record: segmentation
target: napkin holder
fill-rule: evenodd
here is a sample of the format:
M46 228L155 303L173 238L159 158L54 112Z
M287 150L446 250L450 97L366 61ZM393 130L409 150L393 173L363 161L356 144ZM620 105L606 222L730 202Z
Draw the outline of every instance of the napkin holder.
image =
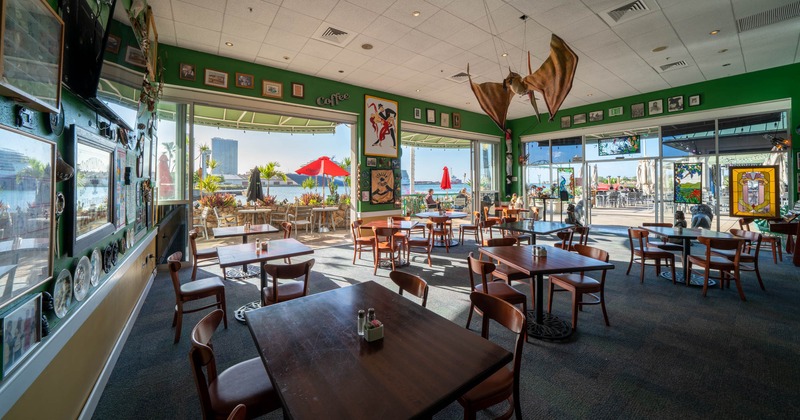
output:
M364 333L364 337L366 341L371 342L383 339L384 335L384 326L383 324L378 327L365 329Z

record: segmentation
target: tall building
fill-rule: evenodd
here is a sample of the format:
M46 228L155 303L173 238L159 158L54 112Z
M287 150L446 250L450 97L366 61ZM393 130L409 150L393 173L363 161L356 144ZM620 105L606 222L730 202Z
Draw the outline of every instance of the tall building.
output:
M238 174L238 140L225 139L217 137L211 139L211 145L212 157L218 164L214 171L215 174Z

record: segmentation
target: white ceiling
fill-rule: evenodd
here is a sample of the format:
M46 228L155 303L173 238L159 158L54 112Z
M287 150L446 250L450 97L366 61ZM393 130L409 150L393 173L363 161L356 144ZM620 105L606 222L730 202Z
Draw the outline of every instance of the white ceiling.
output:
M611 26L599 16L633 0L232 0L150 0L159 34L159 42L375 89L481 113L467 82L453 82L446 77L465 71L468 63L475 82L501 81L509 67L525 75L523 53L529 49L535 70L548 56L551 32L561 36L578 54L579 62L573 88L561 109L800 62L800 18L796 17L737 34L737 19L793 3L796 11L800 6L798 0L641 0L650 10ZM313 39L314 34L330 26L352 34L342 46ZM521 97L511 104L509 119L533 115L532 106ZM687 67L661 72L659 66L683 60ZM116 19L124 21L126 16L118 4ZM369 51L361 48L366 42L374 46ZM660 46L668 47L659 53L651 51ZM530 16L526 22L519 18L523 14ZM715 29L721 30L716 36L708 33Z

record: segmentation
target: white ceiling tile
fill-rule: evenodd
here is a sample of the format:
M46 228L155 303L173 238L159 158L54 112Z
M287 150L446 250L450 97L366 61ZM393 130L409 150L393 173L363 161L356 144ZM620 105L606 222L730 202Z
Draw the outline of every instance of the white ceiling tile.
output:
M443 41L434 44L425 50L421 51L421 54L434 59L442 61L455 57L463 53L463 50Z
M357 68L351 65L341 63L329 62L318 71L316 75L330 79L335 80L341 80L343 79L354 70Z
M491 19L487 18L485 14L471 22L476 26L489 32L495 34L503 33L519 26L524 26L524 21L520 18L523 13L520 13L519 10L511 6L505 4L490 13Z
M414 28L422 23L428 18L436 13L440 8L429 3L423 0L403 0L397 1L382 14L389 18L404 24L410 27ZM415 17L411 14L415 11L419 11L420 15Z
M361 34L355 37L345 48L371 57L375 57L391 45L389 44L368 36ZM368 44L372 46L372 48L366 51L362 46Z
M291 61L289 68L292 70L308 74L315 74L324 66L328 63L328 61L320 58L305 54L299 53Z
M242 18L254 22L265 25L271 25L278 11L278 6L273 4L266 3L260 0L232 0L227 2L225 10L226 15L230 15Z
M173 0L173 9L175 21L192 25L200 26L209 30L218 31L222 30L223 16L223 12L199 7L192 4L177 0Z
M262 44L257 55L260 58L264 58L280 62L290 62L298 55L295 51L289 50L276 46L268 44ZM289 57L288 61L283 57Z
M308 37L312 36L322 22L322 20L318 19L281 7L278 11L272 23L271 28L281 29L295 34Z
M220 37L220 32L179 22L175 22L175 26L176 36L179 41L190 41L195 44L210 47L218 48Z
M188 40L177 38L177 46L184 48L191 48L192 50L206 53L216 55L219 53L219 48L216 46L212 46L204 44L198 44L194 43L192 39Z
M453 35L464 27L468 25L468 23L443 10L440 10L415 28L418 30L439 39L445 39Z
M154 16L162 19L173 20L172 10L171 3L168 1L161 0L163 1L153 1L148 4L151 6ZM115 7L115 14L115 19L121 10L126 16L127 14L121 4L117 7ZM129 26L129 19L125 19ZM160 33L160 28L156 27L159 31Z
M575 22L594 15L592 11L580 2L567 2L556 7L546 11L532 15L533 20L556 33L565 32L569 31L575 24Z
M394 43L403 36L410 32L411 28L408 26L383 16L379 16L363 30L363 34L380 40L389 43Z
M348 64L356 67L360 66L370 60L371 57L351 50L346 49L342 49L336 56L331 59L332 62L339 63Z
M238 60L252 63L255 62L256 57L256 53L250 53L231 51L224 51L220 50L220 55Z
M391 46L391 47L384 49L381 53L377 54L377 59L378 58L397 65L401 65L405 64L409 60L416 56L416 54L408 50L395 46Z
M704 80L700 71L696 66L691 66L691 67L663 72L661 76L670 86L675 87L698 82Z
M352 83L361 86L365 83L370 83L382 75L374 72L360 68L356 68L347 75L343 80L348 83Z
M159 37L159 42L163 42L162 38L170 37L174 39L176 35L175 30L174 21L168 19L164 19L156 17L155 20L156 27Z
M256 64L260 64L268 67L275 68L287 69L290 63L282 61L277 61L261 57L256 57L255 62ZM265 78L270 76L264 75L264 79ZM268 71L268 69L265 70Z
M386 61L375 58L368 61L359 67L362 69L374 72L382 75L388 73L394 69L395 65Z
M304 14L324 21L339 0L292 0L283 2L281 8L291 9L296 12Z
M252 56L253 60L257 56L261 48L262 44L259 42L247 39L231 36L224 36L224 34L219 43L220 52L226 55L232 54L236 54L240 56ZM234 46L227 46L224 42L231 42Z
M414 68L418 70L423 72L428 70L438 65L439 61L422 55L416 55L404 63L409 67Z
M638 37L653 31L662 31L666 28L671 28L670 24L666 19L665 15L659 10L617 25L610 28L621 38L628 40L632 40Z
M182 0L191 4L208 9L214 10L220 12L224 12L225 8L226 1L212 0Z
M392 76L402 80L408 80L420 74L420 71L410 69L406 67L400 66L396 66L390 73Z
M378 17L377 13L361 8L351 3L342 0L337 7L329 14L325 21L331 23L337 27L341 26L360 33L374 21Z
M618 35L611 30L608 29L586 37L573 41L571 46L574 50L578 50L585 53L600 48L617 43L621 41Z
M338 55L342 48L326 43L312 39L309 39L305 46L301 51L302 53L311 55L316 56L320 58L329 60Z
M279 29L273 27L269 29L264 42L273 45L281 47L289 50L300 51L304 46L307 41L307 38Z
M439 42L436 38L416 30L412 30L395 42L395 45L413 51L421 51Z
M269 27L264 25L258 24L235 16L227 15L224 20L222 31L225 34L231 35L237 37L262 42L264 41L268 33Z
M356 5L362 8L376 13L381 14L387 10L396 0L347 0L348 2Z
M484 42L491 40L491 35L488 33L472 25L465 26L454 34L446 39L447 42L462 49L468 50Z

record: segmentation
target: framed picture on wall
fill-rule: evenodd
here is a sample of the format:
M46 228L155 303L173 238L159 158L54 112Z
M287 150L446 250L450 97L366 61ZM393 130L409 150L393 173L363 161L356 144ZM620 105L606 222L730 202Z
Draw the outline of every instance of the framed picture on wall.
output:
M125 62L133 65L139 67L146 68L147 62L142 50L131 46L127 46L126 51Z
M560 127L563 128L569 128L571 125L571 117L569 116L562 116L560 120Z
M444 113L444 112L440 114L440 125L443 127L449 127L450 125L450 114L448 113Z
M235 86L241 88L247 88L251 89L254 88L254 76L250 74L238 73L237 71L236 76L236 81Z
M377 165L377 158L373 157L367 157L366 160L366 166L371 167L376 167Z
M369 116L365 118L364 127L364 154L368 156L373 156L398 157L398 142L399 132L397 119L398 111L398 105L396 101L365 95L365 115Z
M731 167L729 174L730 198L729 208L731 217L745 217L768 218L778 217L780 204L779 197L779 166L758 166L745 166Z
M639 103L631 105L631 118L639 118L644 116L645 114L644 103Z
M573 124L578 125L576 124L581 124L586 123L586 114L577 114L573 116Z
M271 81L267 80L262 80L262 96L267 97L281 99L282 97L282 83L280 82Z
M419 120L421 120L422 117L421 110L420 108L414 108L414 119Z
M668 111L671 112L682 111L684 108L684 101L683 96L674 96L676 97L672 97L668 98Z
M604 120L603 119L603 110L599 110L597 111L593 111L589 113L589 120L593 122L600 121Z
M394 202L394 170L390 169L372 169L370 173L370 204L390 204Z
M120 49L121 41L120 37L109 33L105 51L110 53L117 54Z
M211 69L205 69L204 78L204 85L215 87L227 89L228 85L228 73Z
M700 104L700 95L693 95L689 97L688 101L688 105L691 106L699 106Z
M648 114L651 115L655 115L663 113L663 100L661 99L656 99L658 100L653 100L648 102Z
M299 83L294 83L294 81L291 85L292 89L292 97L297 98L303 99L304 97L304 85Z
M193 64L183 63L179 63L179 78L183 80L196 81L196 66Z
M36 293L33 297L7 314L2 321L2 367L2 377L4 378L41 342L42 336L41 324L42 312L42 293Z
M452 120L453 128L460 129L461 127L461 118L460 113L455 113L455 111L452 115Z
M429 123L434 124L436 121L436 113L434 109L428 108L426 110L426 122Z

